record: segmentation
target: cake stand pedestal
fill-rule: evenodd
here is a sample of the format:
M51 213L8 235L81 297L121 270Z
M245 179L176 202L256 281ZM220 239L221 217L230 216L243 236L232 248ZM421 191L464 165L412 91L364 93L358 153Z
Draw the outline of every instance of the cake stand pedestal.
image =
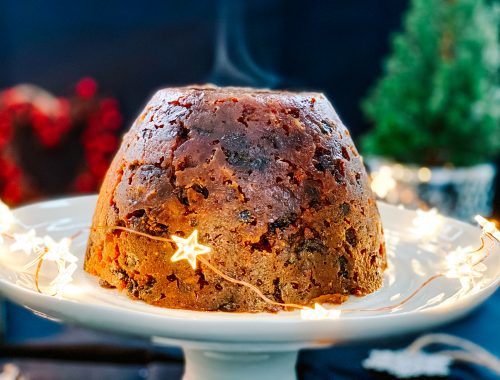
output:
M192 342L154 337L152 343L159 346L177 346L183 349L185 361L185 372L182 380L231 380L235 379L242 380L274 380L278 379L291 380L296 380L295 368L299 350L306 347L320 347L325 345L318 344L300 345L287 344L283 345L250 343L246 344L240 343L218 343Z
M248 380L295 379L295 365L298 351L303 348L312 348L384 338L431 329L466 315L490 296L498 287L500 280L500 243L486 244L481 273L474 275L468 287L456 278L439 277L423 288L411 300L389 310L379 311L367 311L395 304L404 299L432 276L443 271L447 253L458 247L477 247L479 243L480 229L451 219L445 219L446 229L432 242L420 242L412 231L415 212L379 203L383 225L386 232L389 264L381 290L364 297L352 297L339 308L352 310L335 319L305 320L299 312L261 313L252 314L244 313L203 312L157 308L139 301L133 301L117 290L100 288L96 278L86 274L82 268L87 238L84 232L73 241L72 250L80 261L72 283L57 297L38 293L22 271L23 266L9 260L7 247L0 245L0 290L7 298L43 316L99 330L149 339L156 345L174 345L183 347L186 358L186 370L183 380L224 380L229 379ZM47 234L58 240L89 227L96 200L95 195L40 203L14 210L15 217L28 228L36 228L38 236ZM49 270L40 274L40 281L47 283L56 275Z
M282 352L257 352L253 353L245 352L226 352L185 349L184 352L186 365L183 380L232 380L236 379L243 380L258 380L296 379L295 372L295 367L298 351Z

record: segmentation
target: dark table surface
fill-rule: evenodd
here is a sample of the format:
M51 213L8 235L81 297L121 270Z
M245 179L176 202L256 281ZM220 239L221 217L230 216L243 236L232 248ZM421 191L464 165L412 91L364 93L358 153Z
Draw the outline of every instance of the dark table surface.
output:
M183 371L183 360L181 350L176 348L157 348L145 341L109 335L71 326L65 326L40 318L28 311L9 303L5 304L5 335L0 350L0 363L15 363L29 380L50 380L69 379L73 380L114 379L132 380L147 379L180 379ZM299 379L317 380L322 379L383 379L392 377L365 371L361 365L361 361L366 358L371 348L387 348L396 349L405 347L418 336L412 335L389 340L382 339L377 341L355 346L335 347L328 349L302 351L299 357L297 368ZM473 341L500 357L500 291L497 291L489 300L465 318L437 329L423 332L445 332ZM495 375L487 370L472 366L454 365L450 379L499 379Z

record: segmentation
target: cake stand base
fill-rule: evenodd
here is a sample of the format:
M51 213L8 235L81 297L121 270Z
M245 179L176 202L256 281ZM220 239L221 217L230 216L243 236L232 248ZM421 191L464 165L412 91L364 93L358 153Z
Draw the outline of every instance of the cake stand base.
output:
M185 373L182 380L232 380L236 379L241 380L274 380L278 379L287 380L296 380L295 366L297 358L298 351L280 352L231 352L190 349L184 349L185 361Z

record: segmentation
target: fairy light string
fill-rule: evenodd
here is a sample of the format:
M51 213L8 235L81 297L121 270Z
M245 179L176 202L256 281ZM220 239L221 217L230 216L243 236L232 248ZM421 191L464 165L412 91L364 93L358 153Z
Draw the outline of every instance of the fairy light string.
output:
M172 234L170 238L155 236L123 226L97 226L92 229L110 231L121 231L138 235L149 239L163 242L174 243L177 249L171 257L171 262L178 262L186 260L193 270L197 267L198 262L223 279L231 283L247 287L261 299L268 304L286 309L300 309L301 319L338 319L342 313L361 312L372 312L393 310L403 305L412 299L424 288L437 279L443 277L459 279L465 289L471 279L481 276L480 267L488 256L489 252L485 247L484 237L500 242L500 233L495 224L478 215L475 219L482 229L480 247L473 249L459 247L445 255L446 270L429 277L415 290L401 301L394 304L377 308L353 309L327 309L316 303L313 308L299 304L278 302L268 297L256 286L245 281L233 278L213 264L205 256L212 252L211 248L198 242L198 230L193 230L186 239ZM34 255L36 257L26 264L23 269L24 273L30 269L34 268L34 285L36 290L42 293L39 281L42 265L46 260L55 263L57 270L57 274L50 282L48 288L50 295L59 295L72 280L72 276L77 268L77 257L71 253L70 248L72 242L81 231L70 237L66 237L57 242L49 236L39 237L32 228L23 233L12 233L12 229L17 223L9 207L0 201L0 244L6 238L12 241L9 247L10 253L22 253L28 256ZM419 239L427 239L432 238L443 228L444 218L435 210L426 211L418 210L411 231ZM478 260L473 261L475 254L484 250L485 252Z
M235 279L220 270L200 255L211 253L211 248L198 243L198 231L194 230L188 238L184 239L174 235L171 236L171 239L159 236L154 236L124 227L117 226L100 226L92 228L98 230L102 229L107 230L119 230L135 234L154 240L164 242L173 242L178 246L177 251L171 256L171 261L175 262L183 260L187 260L192 268L196 269L197 260L228 282L247 287L265 302L271 305L287 308L304 309L311 309L306 306L292 303L282 303L274 301L263 294L258 287L242 280Z

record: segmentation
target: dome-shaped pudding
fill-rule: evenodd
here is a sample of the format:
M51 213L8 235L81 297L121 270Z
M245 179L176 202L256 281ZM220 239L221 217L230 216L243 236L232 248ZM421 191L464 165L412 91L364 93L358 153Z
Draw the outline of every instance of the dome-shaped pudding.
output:
M364 295L380 288L386 263L382 229L376 205L362 161L345 127L324 95L317 93L298 93L237 88L205 87L170 88L158 91L126 135L102 185L93 221L85 262L86 271L101 278L103 285L124 289L130 296L158 306L199 310L244 311L275 311L281 308L265 302L249 288L229 282L199 261L195 271L187 260L171 261L177 249L176 244L159 241L134 233L106 227L120 226L153 236L170 238L172 234L186 239L196 229L200 243L211 248L211 252L203 256L210 264L232 278L250 283L275 302L309 305L315 302L342 302L348 294Z

